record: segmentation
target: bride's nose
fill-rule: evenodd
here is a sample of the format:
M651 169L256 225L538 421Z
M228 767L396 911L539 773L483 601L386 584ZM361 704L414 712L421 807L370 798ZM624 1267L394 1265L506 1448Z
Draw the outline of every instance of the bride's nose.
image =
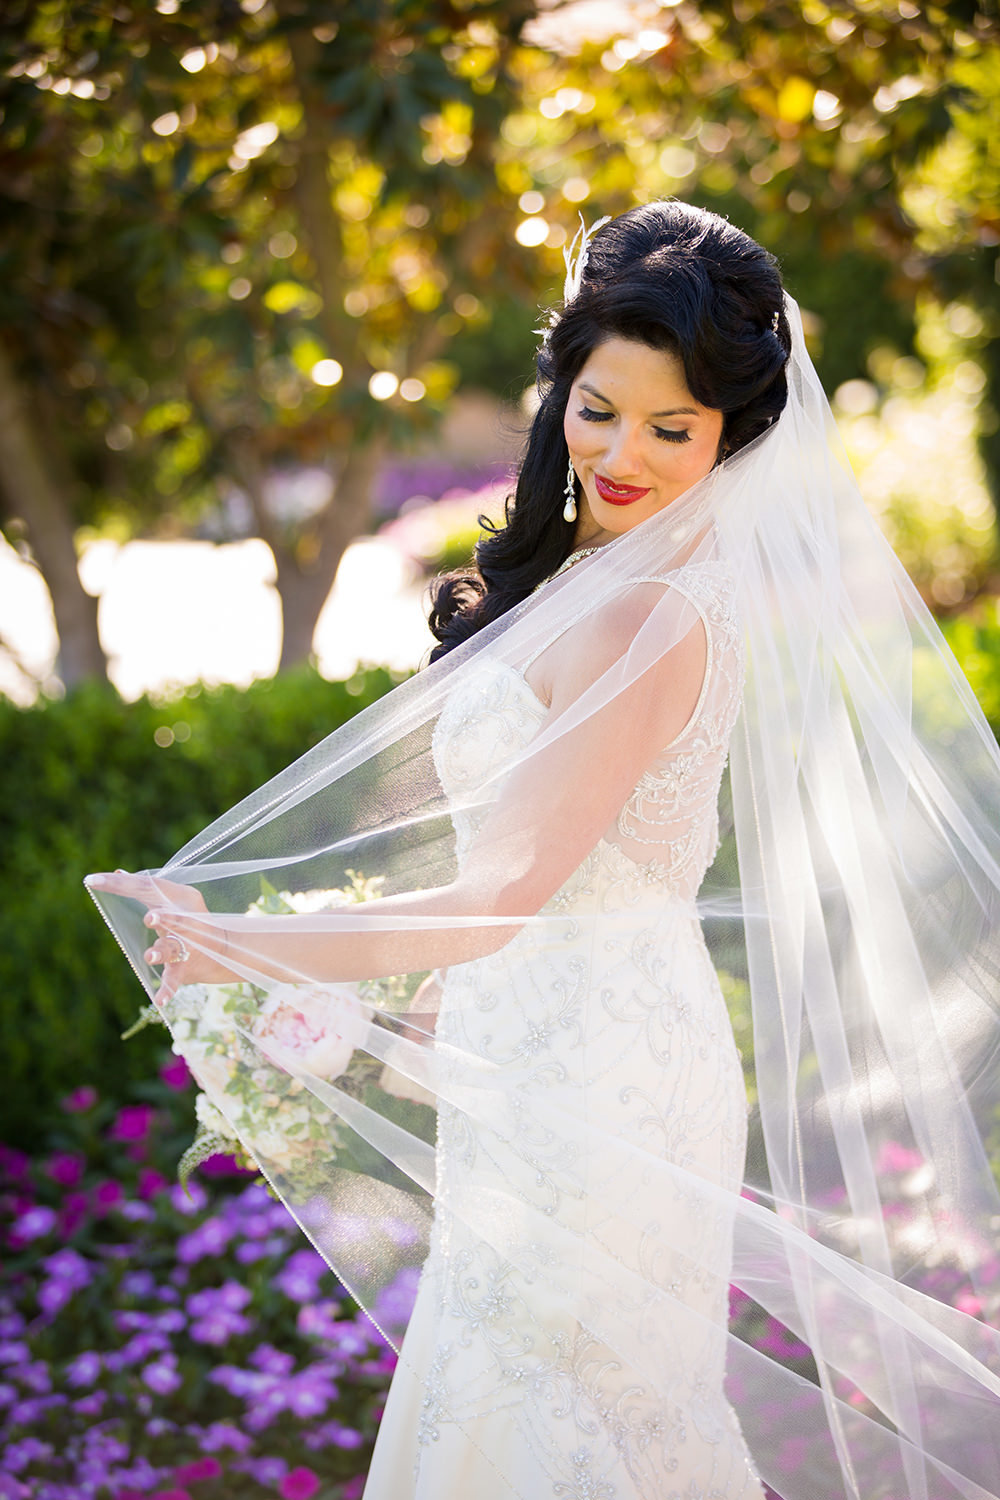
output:
M604 470L609 478L623 480L638 474L641 468L641 462L638 451L638 433L621 423L615 431L609 434L603 457Z

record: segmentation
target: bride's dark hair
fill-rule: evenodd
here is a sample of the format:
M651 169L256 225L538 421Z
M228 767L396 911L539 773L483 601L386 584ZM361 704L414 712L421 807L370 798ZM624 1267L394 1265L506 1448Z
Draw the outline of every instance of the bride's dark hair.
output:
M490 533L476 548L475 565L437 579L428 623L439 643L430 655L436 659L519 603L558 568L572 550L575 525L563 519L568 453L562 426L572 383L594 349L611 337L628 339L677 355L683 366L688 387L699 404L724 413L722 452L733 453L766 430L784 409L787 393L784 370L791 344L777 263L757 242L716 214L677 201L659 201L633 209L608 222L592 236L578 292L553 318L537 357L539 404L530 429L514 495L507 502L504 526L481 522Z

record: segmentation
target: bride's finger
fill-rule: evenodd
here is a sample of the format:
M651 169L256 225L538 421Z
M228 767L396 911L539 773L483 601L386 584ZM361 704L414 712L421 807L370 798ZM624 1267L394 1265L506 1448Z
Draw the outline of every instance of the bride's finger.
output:
M164 968L160 983L154 998L154 1003L161 1008L178 990L186 981L183 975L183 964L168 964Z
M88 888L106 894L120 895L148 903L155 895L157 886L148 872L134 874L121 870L111 872L97 872L84 877L84 885Z

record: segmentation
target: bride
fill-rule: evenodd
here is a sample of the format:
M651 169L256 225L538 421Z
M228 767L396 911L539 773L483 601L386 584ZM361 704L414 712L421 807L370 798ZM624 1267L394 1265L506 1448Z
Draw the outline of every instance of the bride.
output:
M393 1337L402 1333L401 1287L420 1279L365 1490L366 1500L523 1497L527 1500L763 1500L763 1483L788 1500L1000 1496L1000 1341L987 1323L1000 1283L991 1243L1000 1208L983 1141L996 1109L1000 756L965 681L859 498L771 255L718 216L671 201L634 209L584 237L539 358L540 401L506 523L479 546L475 569L440 581L432 610L436 661L197 838L163 872L90 876L87 882L214 1105L348 1286ZM809 1353L793 1365L728 1317L730 1284L759 1317L778 1319ZM752 1149L748 1157L747 1087L725 1000L753 1008ZM927 1273L947 1267L952 1306L929 1295ZM883 1170L888 1146L913 1169L903 1182Z

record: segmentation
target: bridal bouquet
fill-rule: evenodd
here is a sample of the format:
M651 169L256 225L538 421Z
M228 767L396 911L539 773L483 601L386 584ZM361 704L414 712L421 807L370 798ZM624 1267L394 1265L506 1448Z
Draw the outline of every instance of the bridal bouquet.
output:
M265 989L250 983L182 985L163 1007L149 1006L126 1037L150 1021L165 1021L171 1029L174 1051L184 1057L200 1089L195 1102L198 1133L178 1165L182 1184L200 1162L217 1153L232 1154L242 1166L258 1167L256 1156L301 1187L325 1172L333 1159L344 1166L359 1165L364 1145L338 1114L330 1086L385 1112L386 1095L379 1087L384 1065L361 1050L380 1013L403 1013L418 982L412 975L357 984L287 983ZM262 879L261 894L247 913L272 915L330 910L377 897L381 882L347 870L350 884L343 888L280 893ZM432 1130L432 1120L411 1120L424 1136ZM410 1101L402 1108L427 1112L427 1106Z

